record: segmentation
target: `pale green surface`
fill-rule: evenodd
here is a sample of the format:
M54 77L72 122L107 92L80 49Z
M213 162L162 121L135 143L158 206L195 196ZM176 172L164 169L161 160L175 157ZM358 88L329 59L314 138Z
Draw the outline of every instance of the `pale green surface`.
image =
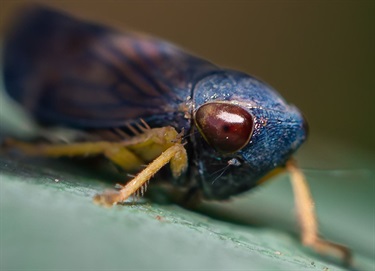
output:
M120 206L110 209L103 208L92 204L91 197L108 185L87 176L92 175L68 163L37 161L37 166L2 158L0 163L1 237L1 270L21 269L54 270L58 269L81 270L128 270L132 269L173 270L187 269L253 270L322 270L327 267L331 270L342 270L302 248L297 240L287 232L266 227L258 227L214 220L209 216L186 210L174 205L159 205L149 203L131 206ZM370 243L371 229L362 224L372 223L370 217L359 215L362 221L352 222L353 217L346 217L337 212L341 209L327 205L325 209L319 207L325 202L319 202L318 206L320 217L324 219L323 232L357 246L356 261L361 270L373 270L374 262L370 259L374 253ZM280 215L280 224L288 224L292 217L291 201L283 196L290 194L284 180L280 178L279 182L274 182L255 192L251 198L251 192L239 200L222 206L225 212L231 210L244 215L242 222L255 217L267 220L268 213ZM336 224L332 224L326 211L336 208ZM366 231L350 232L357 223ZM356 244L358 237L368 244ZM218 210L219 206L214 206L209 208ZM235 217L231 212L228 216Z

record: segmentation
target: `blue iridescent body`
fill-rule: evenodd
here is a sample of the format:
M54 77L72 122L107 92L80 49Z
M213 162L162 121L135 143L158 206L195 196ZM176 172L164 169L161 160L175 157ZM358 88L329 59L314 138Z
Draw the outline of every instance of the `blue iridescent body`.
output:
M189 157L189 168L183 178L171 181L174 185L187 186L192 189L198 188L206 199L225 199L255 187L261 178L277 167L282 167L290 157L306 139L307 133L304 118L297 108L287 104L281 96L268 85L253 77L240 72L221 68L205 60L192 55L169 43L155 38L133 33L121 33L103 26L81 21L49 9L37 7L27 11L9 32L4 48L4 77L7 93L20 103L41 123L66 126L87 130L121 128L127 123L133 123L142 118L152 127L174 126L178 131L185 130ZM205 134L205 128L200 119L196 120L196 112L206 104L233 109L240 117L251 116L251 132L245 145L231 151L219 151Z

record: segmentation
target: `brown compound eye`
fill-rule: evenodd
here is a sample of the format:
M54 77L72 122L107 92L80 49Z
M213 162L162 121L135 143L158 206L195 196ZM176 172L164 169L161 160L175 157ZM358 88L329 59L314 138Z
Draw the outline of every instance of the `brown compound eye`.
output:
M253 131L253 116L241 107L237 105L224 103L207 103L198 109L195 114L195 121L199 130L205 139L212 147L218 151L226 153L231 153L239 150L245 146L249 141Z

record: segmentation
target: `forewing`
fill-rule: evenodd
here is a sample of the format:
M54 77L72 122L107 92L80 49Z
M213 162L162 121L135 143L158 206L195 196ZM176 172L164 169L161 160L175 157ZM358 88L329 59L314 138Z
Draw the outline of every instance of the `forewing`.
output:
M120 33L106 27L78 20L46 8L35 7L26 11L10 30L6 39L4 49L4 78L7 92L42 122L89 128L102 128L120 126L129 120L175 113L179 105L190 93L191 84L198 79L216 68L208 62L193 56L166 42L147 36L130 33Z

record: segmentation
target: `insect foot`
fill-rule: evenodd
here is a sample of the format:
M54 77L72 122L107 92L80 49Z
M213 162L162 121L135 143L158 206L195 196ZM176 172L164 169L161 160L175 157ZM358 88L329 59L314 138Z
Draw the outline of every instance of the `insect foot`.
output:
M95 195L93 199L93 202L96 204L101 205L107 207L111 207L118 202L120 202L122 197L120 192L113 190L106 190L106 191L100 194Z

